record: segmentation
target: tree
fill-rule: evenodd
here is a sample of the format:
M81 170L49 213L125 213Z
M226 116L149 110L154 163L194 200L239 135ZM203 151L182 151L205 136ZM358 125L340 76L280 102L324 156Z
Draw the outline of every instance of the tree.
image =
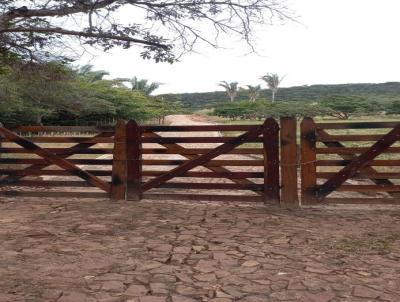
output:
M78 68L78 75L82 76L84 79L90 82L94 82L103 80L104 78L104 76L109 75L109 72L104 70L93 70L94 66L90 64L86 64L88 65L84 65Z
M346 120L350 118L350 116L365 114L372 114L376 113L381 109L379 103L372 101L368 101L366 98L358 96L343 96L340 95L336 96L332 96L323 100L320 104L327 109L327 115L340 119Z
M393 101L392 101L388 107L387 106L386 113L391 114L400 114L400 100L395 100Z
M142 92L144 95L149 96L149 95L160 87L161 83L155 82L150 82L146 79L138 79L136 76L129 80L129 82L131 85L131 89L133 90Z
M248 88L247 91L249 97L249 101L254 103L259 96L261 92L261 85L254 86L250 85L247 85Z
M230 99L231 102L233 102L237 95L238 91L238 82L232 82L228 83L227 81L222 81L222 82L218 84L220 86L224 88L226 92L226 93Z
M157 62L174 62L184 53L192 50L197 42L204 42L214 47L218 47L219 38L237 35L251 46L254 25L268 25L273 20L286 20L291 18L290 13L281 0L223 0L219 1L199 0L195 1L179 0L76 0L1 0L0 5L0 50L13 53L27 60L48 60L55 52L57 57L68 58L72 53L67 50L76 48L77 43L67 41L71 38L77 39L81 45L97 46L107 50L117 46L124 48L129 48L134 45L144 47L140 55L146 59L153 59ZM122 11L128 11L130 16L136 16L133 20L123 16Z
M279 75L278 75L274 73L270 73L261 77L261 79L267 83L269 89L271 90L272 94L272 102L276 101L275 100L275 96L279 88L280 83L283 81L283 78L280 78Z

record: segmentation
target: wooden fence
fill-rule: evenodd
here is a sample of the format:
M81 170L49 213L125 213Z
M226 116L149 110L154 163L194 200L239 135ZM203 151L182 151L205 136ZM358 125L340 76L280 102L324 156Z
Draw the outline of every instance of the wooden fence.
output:
M259 125L140 126L134 121L120 121L114 128L21 126L11 131L0 126L0 195L13 196L58 197L103 197L118 200L139 200L146 198L165 200L261 201L280 204L286 207L322 203L355 203L400 204L400 122L343 122L321 123L309 118L302 120L299 139L296 118L281 118L279 123L272 118Z
M400 139L400 122L351 122L317 123L310 118L305 118L301 125L301 180L302 204L313 204L323 202L327 203L376 204L400 204L400 147L398 143Z
M249 201L280 202L279 137L279 124L273 119L267 119L263 125L216 125L194 126L140 126L134 121L120 121L114 129L101 129L93 127L45 127L23 126L10 130L0 127L1 142L0 175L0 194L8 196L44 196L109 197L119 200L139 200L143 198L162 199L182 199L232 201L238 200ZM286 185L287 191L291 187Z

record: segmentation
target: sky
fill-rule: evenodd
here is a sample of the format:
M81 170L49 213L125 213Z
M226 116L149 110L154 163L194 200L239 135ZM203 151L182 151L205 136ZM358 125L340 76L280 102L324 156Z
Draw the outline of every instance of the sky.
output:
M249 54L249 50L245 43L232 42L223 49L215 49L201 45L197 48L198 53L187 54L178 62L171 65L167 63L158 63L140 58L138 49L132 48L128 50L115 49L108 53L99 53L84 56L79 64L93 64L95 68L109 71L112 77L131 77L136 76L163 84L156 94L165 93L201 92L209 91L224 90L216 84L221 81L237 81L241 86L263 84L259 78L266 73L276 73L285 77L281 87L320 84L359 83L377 83L393 81L400 81L400 17L400 0L288 0L287 4L297 17L297 22L287 22L282 25L266 26L257 30L256 54Z

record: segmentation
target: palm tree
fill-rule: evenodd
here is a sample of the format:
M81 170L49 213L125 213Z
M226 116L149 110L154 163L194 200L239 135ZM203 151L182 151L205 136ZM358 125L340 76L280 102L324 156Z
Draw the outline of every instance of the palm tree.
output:
M109 72L102 70L93 70L94 65L87 64L82 66L77 71L80 76L84 77L87 81L92 82L102 81L104 78L104 76L109 75Z
M272 92L272 102L276 101L275 100L275 96L279 88L280 83L283 81L284 77L280 78L278 74L273 73L269 73L265 75L260 78L265 81L267 83L268 87Z
M150 82L146 79L138 79L136 76L129 80L133 91L134 90L139 91L143 93L148 96L153 92L160 87L161 83L155 82Z
M248 89L247 88L247 92L249 96L249 101L254 103L259 96L261 91L261 85L254 86L250 85L247 85Z
M231 102L233 102L237 95L238 91L238 82L234 82L228 83L227 81L223 81L218 84L218 85L224 88L225 88L227 94L230 99Z

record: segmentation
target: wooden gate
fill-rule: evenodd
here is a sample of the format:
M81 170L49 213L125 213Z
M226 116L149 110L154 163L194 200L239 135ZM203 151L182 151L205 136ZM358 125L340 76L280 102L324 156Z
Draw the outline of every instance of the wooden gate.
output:
M302 204L313 204L321 202L336 203L360 203L399 204L400 190L400 147L398 142L400 138L400 122L354 122L316 123L310 118L305 118L301 126L301 144Z
M143 198L160 199L178 199L232 201L265 201L277 203L280 199L279 125L272 117L260 125L216 125L182 126L140 126L134 121L119 121L114 129L104 129L93 127L60 127L23 126L10 130L0 126L0 195L39 197L111 197L117 200L139 200Z
M278 202L280 194L279 181L279 125L274 119L267 119L263 125L214 125L182 126L139 126L133 121L128 123L126 132L127 142L128 169L127 174L127 198L134 201L143 198L159 199L235 201L261 201Z
M0 126L0 194L4 196L51 197L105 197L109 198L112 191L111 177L113 161L114 130L94 127L65 127L21 126L12 131Z

